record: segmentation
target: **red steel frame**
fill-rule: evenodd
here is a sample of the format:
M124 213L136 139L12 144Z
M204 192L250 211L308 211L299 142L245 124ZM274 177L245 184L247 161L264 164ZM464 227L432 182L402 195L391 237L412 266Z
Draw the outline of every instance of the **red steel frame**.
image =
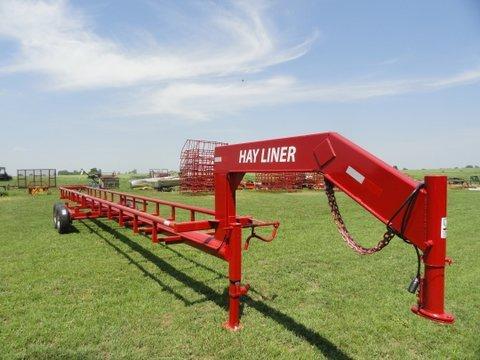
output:
M271 241L275 237L279 222L264 223L255 221L251 216L237 216L236 211L236 190L245 173L276 172L322 172L325 178L394 230L400 232L404 209L390 224L389 220L417 187L418 183L336 133L320 133L309 135L216 147L215 153L215 211L208 209L119 192L80 186L60 187L61 199L69 200L67 204L72 219L104 217L115 219L123 226L131 226L135 232L143 232L149 234L154 242L176 243L183 242L227 261L229 266L229 317L224 327L233 330L240 329L240 297L248 292L249 284L242 284L242 228L249 227L253 229L258 226L273 226L272 234L266 238L254 235L264 241ZM419 191L407 228L402 235L423 252L424 273L420 283L417 305L411 311L430 319L446 323L454 322L454 317L444 311L446 247L446 176L426 176L425 187ZM183 221L177 217L177 210L186 211L189 218ZM168 213L163 213L166 206Z
M60 186L60 199L69 200L66 204L72 220L106 217L105 218L117 220L120 225L131 227L135 233L145 233L151 235L152 242L177 243L184 242L223 259L228 259L228 244L226 240L215 237L213 232L218 225L218 221L214 218L215 212L210 209L173 202L111 190L95 188L81 185ZM236 218L241 227L252 227L276 225L276 223L268 223L256 221L251 216L240 216ZM187 220L179 220L179 212L184 212L183 217Z
M325 178L394 230L400 233L402 220L406 210L404 209L390 222L392 217L417 187L418 183L348 140L337 133L320 133L316 134L217 147L215 153L215 201L216 217L219 222L218 231L221 236L223 228L233 228L230 239L229 279L230 310L227 326L231 329L239 329L239 296L247 292L248 286L241 285L241 227L236 218L236 201L235 192L245 173L278 172L321 172ZM407 227L402 235L423 252L424 273L420 283L418 302L411 311L438 322L450 323L454 321L454 317L444 311L445 265L449 261L446 257L446 188L447 180L445 176L426 176L425 187L419 191Z

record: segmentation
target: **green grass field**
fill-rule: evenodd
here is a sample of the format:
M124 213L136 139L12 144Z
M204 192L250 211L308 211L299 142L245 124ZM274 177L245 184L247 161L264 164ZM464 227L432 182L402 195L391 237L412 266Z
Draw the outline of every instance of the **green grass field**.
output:
M471 176L475 175L480 177L480 168L457 168L455 169L431 169L425 170L427 169L415 170L406 170L405 172L409 175L417 179L422 179L426 175L444 175L450 177L456 177L461 178L469 182Z
M153 245L147 238L120 227L116 222L104 220L77 221L73 233L60 236L51 225L51 207L58 197L57 192L32 198L22 190L10 190L9 195L0 199L0 358L45 358L111 359L126 358L199 358L203 359L230 358L270 359L275 358L308 359L317 358L480 359L480 261L480 192L453 189L449 194L449 229L448 252L456 263L447 270L447 310L456 314L456 324L443 326L413 315L409 310L416 298L405 290L415 272L416 260L413 249L397 239L379 254L367 257L357 255L344 245L331 219L325 195L320 192L279 193L238 192L239 213L253 215L262 220L281 220L280 236L271 244L252 242L250 250L244 253L244 282L251 283L252 289L244 300L242 323L245 327L238 333L227 332L220 327L227 315L226 309L227 263L185 245ZM377 243L385 228L341 193L338 198L344 216L353 233L367 245ZM182 196L177 193L137 192L167 199L212 207L213 196ZM78 177L59 177L59 183L78 182ZM423 172L410 172L414 176L421 176Z

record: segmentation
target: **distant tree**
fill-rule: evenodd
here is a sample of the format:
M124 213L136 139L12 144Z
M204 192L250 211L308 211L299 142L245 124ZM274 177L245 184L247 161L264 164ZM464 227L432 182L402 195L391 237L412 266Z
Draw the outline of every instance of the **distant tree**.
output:
M96 169L98 168L94 167L90 169L89 173L101 173L101 169Z
M134 169L130 171L129 170L129 174L136 175L137 173L137 169Z
M474 166L472 165L468 165L464 168L474 168Z
M67 170L59 170L57 174L60 175L79 175L80 173L80 171L76 170L71 171Z
M409 170L405 167L404 166L402 170L404 171Z

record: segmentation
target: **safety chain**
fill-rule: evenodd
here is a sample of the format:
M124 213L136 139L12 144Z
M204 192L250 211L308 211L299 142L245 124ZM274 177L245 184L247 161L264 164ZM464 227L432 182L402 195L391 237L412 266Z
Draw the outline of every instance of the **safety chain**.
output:
M386 247L396 234L390 229L385 232L382 239L375 246L370 248L366 248L362 246L352 237L347 228L340 213L336 199L334 189L332 183L325 179L325 192L327 196L329 205L331 209L331 213L338 230L346 244L356 252L362 255L369 255L377 252L381 250Z

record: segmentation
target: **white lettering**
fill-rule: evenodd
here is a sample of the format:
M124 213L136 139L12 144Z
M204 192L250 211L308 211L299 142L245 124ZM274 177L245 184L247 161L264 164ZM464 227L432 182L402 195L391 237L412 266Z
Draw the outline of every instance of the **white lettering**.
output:
M291 145L288 149L287 162L295 162L296 147L292 146Z
M278 162L282 163L289 162L296 162L296 146L284 146L280 147L276 147L239 150L239 163L274 163Z
M248 163L252 163L253 161L253 157L252 150L249 149L247 152L246 161L244 162Z
M254 149L253 151L252 149L254 159L253 162L257 162L257 157L260 150L261 149Z
M284 146L285 147L281 147L279 162L286 162L287 152L288 147Z
M239 163L245 163L246 157L246 150L240 150L239 157Z
M280 148L272 148L272 151L271 162L279 162Z
M266 149L262 148L261 153L261 163L266 163L268 162L268 158L265 155L265 150Z

